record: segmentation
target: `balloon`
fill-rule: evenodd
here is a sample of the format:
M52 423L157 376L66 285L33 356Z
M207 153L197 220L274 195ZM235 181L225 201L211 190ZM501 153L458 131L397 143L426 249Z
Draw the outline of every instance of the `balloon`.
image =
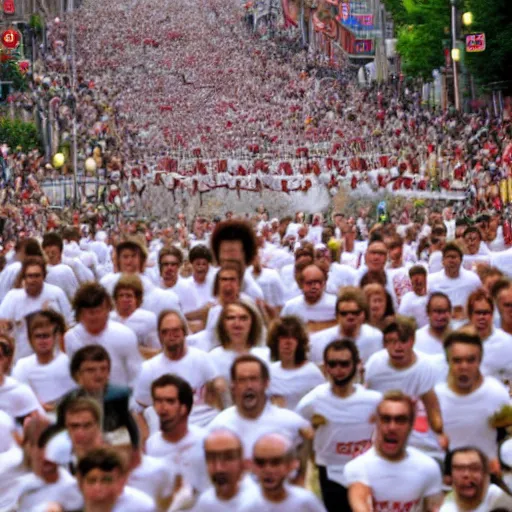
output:
M65 161L65 157L62 153L58 153L54 155L53 160L53 165L55 169L59 169L64 165Z
M95 159L91 157L90 157L85 160L85 168L86 172L91 173L95 173L97 169L97 165Z

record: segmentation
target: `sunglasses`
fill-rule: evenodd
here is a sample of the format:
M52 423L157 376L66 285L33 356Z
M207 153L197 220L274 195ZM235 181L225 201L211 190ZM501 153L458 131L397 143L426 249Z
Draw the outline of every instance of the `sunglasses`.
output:
M359 310L341 311L339 311L337 312L339 316L346 317L350 315L357 316L361 313L361 310L357 309Z
M334 368L338 367L346 369L352 366L352 361L350 360L329 360L325 362L329 369L336 369Z
M261 468L266 466L267 465L274 467L278 466L286 462L287 458L286 456L280 456L282 457L264 458L254 457L254 461L255 465Z

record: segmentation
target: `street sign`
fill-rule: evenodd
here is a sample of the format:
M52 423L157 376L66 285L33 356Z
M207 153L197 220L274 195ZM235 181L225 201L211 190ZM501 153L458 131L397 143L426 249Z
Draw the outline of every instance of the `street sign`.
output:
M466 51L469 53L474 53L481 52L485 51L486 47L486 40L485 33L476 33L474 34L470 34L466 36Z
M6 14L10 15L15 14L15 5L14 0L4 0L3 3L3 10L4 14Z
M1 38L2 45L8 50L12 50L16 49L19 45L21 41L21 34L17 30L13 29L7 29L2 33Z

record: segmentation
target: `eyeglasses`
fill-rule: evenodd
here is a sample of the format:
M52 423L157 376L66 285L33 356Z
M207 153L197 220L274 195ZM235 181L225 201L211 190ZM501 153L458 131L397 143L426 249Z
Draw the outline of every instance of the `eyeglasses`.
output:
M399 415L395 416L391 415L379 415L379 419L381 423L388 424L394 422L400 425L403 425L408 423L411 422L411 417L407 415Z
M280 465L286 462L287 458L286 456L282 456L280 457L264 458L254 457L254 461L255 465L261 468L265 467L266 465L270 465L271 467L275 467Z
M215 451L206 451L205 453L206 461L209 462L221 461L222 462L231 462L236 460L241 459L241 449L231 449L233 450Z
M346 317L350 315L354 316L358 316L361 312L361 311L359 308L358 310L354 310L342 311L338 310L337 312L339 316Z
M337 367L343 368L345 369L349 368L352 364L352 360L329 360L325 362L329 369L334 369Z
M465 471L467 471L471 473L479 473L483 472L483 468L481 464L476 463L474 464L463 465L461 464L452 464L452 472L457 472L461 473Z
M474 310L473 313L474 315L483 316L492 315L493 312L490 310Z

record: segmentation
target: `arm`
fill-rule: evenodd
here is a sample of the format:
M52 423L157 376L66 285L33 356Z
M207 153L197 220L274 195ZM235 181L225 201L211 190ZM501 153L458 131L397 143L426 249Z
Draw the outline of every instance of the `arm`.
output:
M348 495L350 505L353 512L372 512L372 504L371 506L372 499L371 488L368 486L360 482L355 482L349 486Z
M423 508L424 512L438 512L443 502L444 497L442 492L425 498Z
M424 404L427 414L429 424L433 432L437 434L440 445L445 451L448 447L448 439L443 431L443 422L438 399L433 388L420 397Z

